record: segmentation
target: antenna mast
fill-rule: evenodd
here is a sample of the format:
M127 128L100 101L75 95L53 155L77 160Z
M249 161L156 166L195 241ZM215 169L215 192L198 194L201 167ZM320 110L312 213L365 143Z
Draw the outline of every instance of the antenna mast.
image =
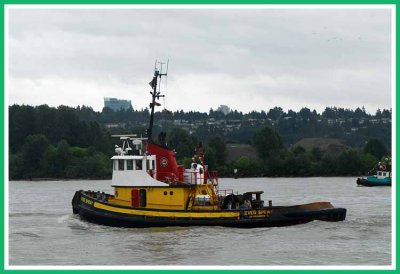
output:
M162 104L160 104L155 100L159 100L161 97L165 97L165 95L161 95L160 89L161 81L162 76L167 76L169 59L167 63L167 69L163 74L162 68L163 64L166 64L162 62L158 62L156 59L155 63L154 74L152 81L148 84L152 87L152 92L149 93L152 95L152 101L150 104L150 111L151 109L149 127L147 130L148 143L152 143L152 132L154 120L154 112L155 106L159 106ZM157 68L157 64L160 64L160 69ZM158 85L158 90L157 88Z

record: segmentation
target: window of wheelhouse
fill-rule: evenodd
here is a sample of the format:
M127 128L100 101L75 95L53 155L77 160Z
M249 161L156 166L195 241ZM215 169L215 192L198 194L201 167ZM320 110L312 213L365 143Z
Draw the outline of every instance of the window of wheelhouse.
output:
M124 160L120 159L118 161L118 170L124 170Z
M148 172L151 168L150 164L150 160L148 158L146 161L146 169Z
M383 176L385 177L389 177L389 172L383 172Z
M135 169L138 170L142 170L142 160L137 160L135 161L136 163Z
M127 170L133 170L133 160L127 160Z

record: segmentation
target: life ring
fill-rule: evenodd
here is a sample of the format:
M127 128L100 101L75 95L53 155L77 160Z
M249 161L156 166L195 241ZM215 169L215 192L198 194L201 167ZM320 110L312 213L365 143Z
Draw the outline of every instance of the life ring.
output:
M386 166L384 165L382 165L381 168L382 170L386 170Z

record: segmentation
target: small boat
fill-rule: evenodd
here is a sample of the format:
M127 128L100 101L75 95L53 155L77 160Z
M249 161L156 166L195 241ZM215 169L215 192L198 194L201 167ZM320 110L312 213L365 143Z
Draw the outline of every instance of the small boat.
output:
M160 72L156 67L153 79L150 83L152 90L152 101L150 105L151 110L149 127L147 131L147 138L139 138L133 135L118 135L123 144L115 148L116 155L111 158L113 165L112 180L111 184L114 189L114 194L109 194L97 191L83 190L76 191L72 201L73 213L78 214L82 219L99 224L118 227L154 227L177 226L218 226L248 228L257 227L286 226L306 223L316 220L334 222L346 220L346 208L335 208L330 202L318 202L287 206L274 206L270 200L266 207L261 197L264 191L248 191L242 194L235 193L230 189L220 189L218 182L219 178L217 171L210 170L204 162L203 148L200 143L195 151L190 168L178 165L175 156L175 151L165 145L165 134L160 134L157 144L152 139L152 134L154 111L158 99L163 96L157 88L157 81L168 74Z
M357 180L357 185L360 186L366 186L370 187L375 186L391 186L392 182L391 163L391 158L389 157L385 157L383 161L378 163L369 173L370 173L374 172L375 174L370 176L359 178Z

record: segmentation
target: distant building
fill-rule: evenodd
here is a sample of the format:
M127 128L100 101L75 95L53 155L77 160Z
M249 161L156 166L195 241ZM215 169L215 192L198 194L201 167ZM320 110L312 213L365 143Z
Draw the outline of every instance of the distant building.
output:
M115 111L118 111L122 109L125 110L132 108L131 101L132 100L123 100L115 98L104 98L104 107L110 108L111 109Z
M231 110L228 106L224 105L220 105L216 111L220 111L221 112L225 114L223 115L226 115L231 112Z
M105 127L106 128L110 128L108 129L115 128L121 128L125 127L126 124L124 123L109 123L104 125Z

